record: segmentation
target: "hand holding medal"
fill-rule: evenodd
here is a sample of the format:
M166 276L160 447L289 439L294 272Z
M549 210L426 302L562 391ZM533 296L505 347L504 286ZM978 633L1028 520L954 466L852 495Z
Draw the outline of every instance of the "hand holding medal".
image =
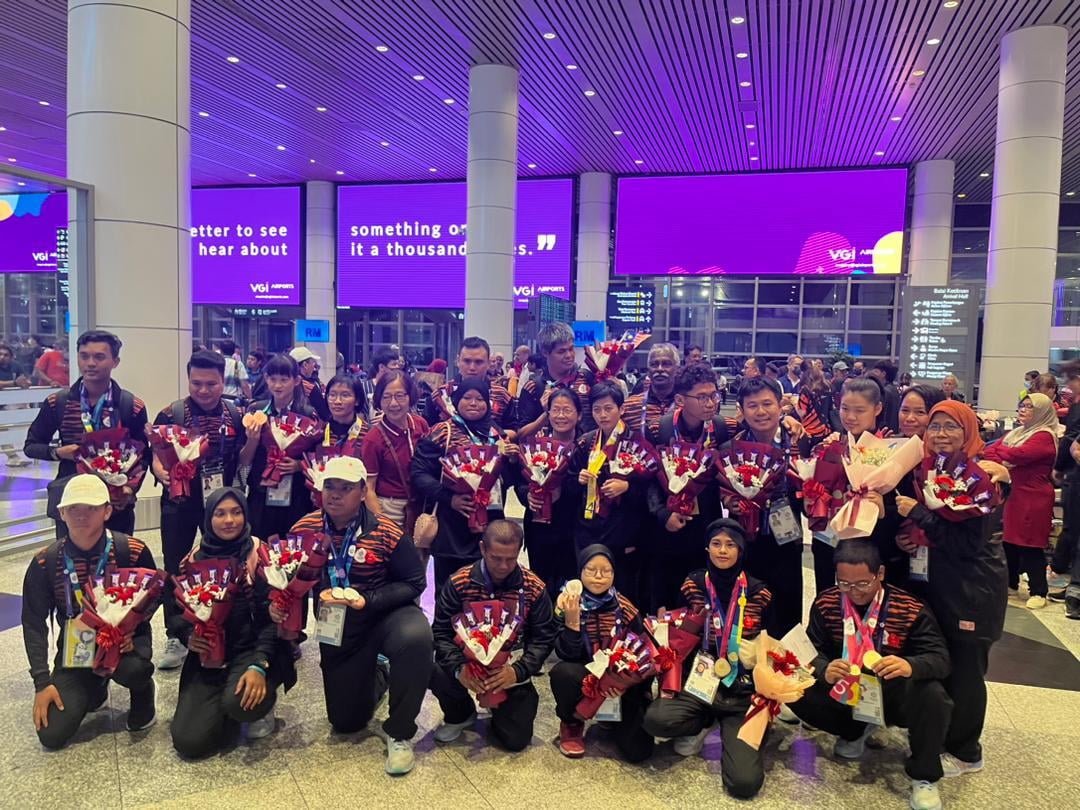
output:
M332 604L343 605L355 610L362 610L366 605L366 599L355 589L351 587L331 587L333 588L323 590L320 594L320 602L327 604Z

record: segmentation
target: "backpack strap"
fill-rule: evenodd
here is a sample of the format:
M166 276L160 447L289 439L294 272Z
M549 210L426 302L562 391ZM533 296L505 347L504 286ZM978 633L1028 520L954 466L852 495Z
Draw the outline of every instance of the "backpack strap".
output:
M674 436L674 413L669 411L662 416L659 423L658 438L658 446L668 446Z
M222 401L225 405L226 411L237 435L243 434L242 415L239 410L234 401L223 398Z
M54 402L54 412L57 420L58 428L62 425L67 402L70 396L70 388L65 388L58 393Z
M171 411L171 415L174 425L182 427L185 426L185 413L184 400L180 399L173 402L170 409Z
M134 420L135 397L131 392L121 388L121 391L118 406L120 426L128 425Z
M116 531L112 531L114 546L114 555L117 561L119 567L131 567L132 563L130 557L130 547L128 535Z

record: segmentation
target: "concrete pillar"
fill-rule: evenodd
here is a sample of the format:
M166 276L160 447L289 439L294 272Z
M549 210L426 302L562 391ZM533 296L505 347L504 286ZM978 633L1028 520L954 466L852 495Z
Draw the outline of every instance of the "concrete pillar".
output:
M579 204L576 291L576 316L578 320L593 321L606 321L606 299L609 281L610 264L612 177L608 173L590 172L581 175L579 181Z
M909 285L914 286L943 286L949 283L953 212L954 162L950 160L930 160L917 163L914 168L914 187L911 224L911 243L909 255Z
M326 343L303 343L320 358L321 378L325 383L335 374L337 350L336 337L336 307L334 291L336 209L336 188L333 183L325 181L310 181L306 186L306 318L314 320L328 320L330 324L330 341Z
M512 354L513 299L518 123L518 70L507 65L474 65L470 70L469 122L467 184L468 191L466 287L464 334L484 336L489 342L493 353L500 352L507 358Z
M1010 32L1001 41L993 195L979 405L1008 412L1015 408L1024 373L1030 369L1047 369L1058 235L1067 42L1067 29L1056 26L1038 26Z
M115 332L124 343L116 379L146 401L151 416L185 391L185 363L191 352L190 205L190 0L178 0L165 4L151 0L127 0L109 5L91 0L69 0L67 26L67 172L72 179L94 185L93 215L87 225L93 239L95 261L89 277L74 282L92 286L90 312L78 316L72 332L93 326ZM72 239L72 250L78 250L79 239Z

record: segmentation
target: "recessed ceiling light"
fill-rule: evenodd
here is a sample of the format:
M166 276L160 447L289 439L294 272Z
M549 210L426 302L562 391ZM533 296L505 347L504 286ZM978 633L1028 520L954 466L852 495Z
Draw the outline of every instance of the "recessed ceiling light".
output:
M750 146L754 146L756 145L756 141L749 141L748 144Z
M280 83L280 82L275 84L276 89L287 89L287 85L284 83Z
M328 110L325 106L318 106L315 108L317 112L324 113Z
M745 18L740 16L735 16L730 19L732 24L737 25L743 24L745 22Z
M18 186L22 187L26 185L26 183L22 181L18 181L17 184Z
M527 163L527 168L532 169L533 169L537 168L537 164L533 163L529 163L528 165Z
M17 159L14 157L10 157L6 160L8 160L8 162L13 163L17 162Z
M235 64L240 62L240 58L236 56L231 55L226 57L226 60L230 63Z
M572 70L577 70L578 68L579 67L575 64L567 64L565 69Z
M957 7L959 4L958 0L947 0L943 4L944 8L951 9Z
M960 193L955 196L960 199L966 198L966 193Z
M750 161L757 161L760 159L756 156L751 156L750 159Z
M637 159L634 161L635 165L641 165L645 162L641 159Z
M380 146L385 147L387 147L391 144L387 141L380 141Z
M584 95L587 97L592 97L596 95L596 94L595 90L588 89L584 91Z
M621 136L625 133L621 130L614 130L613 135L617 136Z
M385 53L390 50L388 46L383 45L379 45L375 47L377 52L381 53Z
M755 129L755 124L751 123L747 123L745 126L746 129L751 130Z
M286 147L283 145L279 145L276 147L278 151L285 151Z
M553 32L547 32L542 35L545 40L553 40L558 36Z
M315 159L309 159L309 163L311 164L315 164L316 163Z
M895 116L891 116L889 120L894 122L898 122L902 120L902 116L898 115L893 115Z
M911 75L915 77L920 77L925 75L926 71L922 69L913 70Z
M979 174L979 177L983 178L987 178L990 177L990 173L984 171Z
M874 153L875 156L882 156L886 153L882 150L876 150Z
M1074 191L1068 191L1070 192L1066 192L1066 196L1072 197L1077 193Z
M39 99L38 104L45 107L50 106L50 102L44 100L40 100Z
M735 54L736 58L740 59L744 59L748 58L749 54L745 52L739 52Z
M455 100L452 98L446 98L442 100L446 105L451 105L455 103Z
M428 171L434 173L438 171L438 169L434 167L430 167Z
M927 39L925 44L929 46L936 46L942 41L938 38L931 38Z
M250 178L255 178L257 175L253 173L248 173L247 177L248 176Z
M207 118L210 117L210 113L206 111L199 111L198 114L199 117Z
M421 81L425 80L425 76L421 74L416 74L412 76L412 78L417 81Z
M334 173L339 176L340 176L344 175L344 171L340 170L338 170Z
M739 86L743 88L747 88L751 86L751 82L749 81L744 81L746 80L739 82Z
M2 132L6 131L6 127L2 126L0 126L0 132Z

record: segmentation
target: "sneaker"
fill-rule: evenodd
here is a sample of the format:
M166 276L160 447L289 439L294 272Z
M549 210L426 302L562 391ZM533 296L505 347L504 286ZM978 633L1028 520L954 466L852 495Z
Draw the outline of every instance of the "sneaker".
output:
M878 728L876 725L867 725L858 739L851 741L837 737L834 747L834 756L841 759L850 760L856 760L861 758L865 752L867 740Z
M1072 619L1080 620L1080 598L1067 597L1065 601L1065 614L1067 618Z
M188 652L187 648L176 638L168 638L165 649L157 664L157 668L161 670L171 670L179 668L182 664Z
M797 715L785 704L781 704L781 710L777 718L782 722L793 725L798 724L800 721Z
M560 726L558 748L563 755L569 758L579 758L585 755L584 730L584 723L561 721Z
M921 780L912 780L910 806L914 810L940 810L943 806L936 782L932 782Z
M699 754L703 748L704 742L711 730L711 726L705 726L698 734L690 736L676 737L673 742L673 748L676 753L684 757L690 757Z
M950 754L945 753L941 755L941 763L945 777L954 777L966 774L976 773L984 769L984 761L981 759L975 762L966 762L957 758Z
M138 732L149 728L156 723L156 686L152 677L148 686L144 692L139 694L132 692L131 697L131 704L126 723L127 731L132 732Z
M1008 588L1008 601L1013 602L1019 602L1024 600L1020 593L1019 588Z
M1048 586L1053 589L1059 589L1063 591L1069 584L1071 579L1069 574L1060 574L1054 573L1048 566L1047 575Z
M246 737L249 741L261 739L273 733L276 728L276 719L274 709L271 709L269 713L261 719L248 724Z
M1061 603L1065 602L1067 597L1067 585L1055 590L1049 590L1047 598L1052 602Z
M386 773L392 775L405 775L414 768L415 758L411 742L407 740L387 739L387 756L385 768Z
M476 719L475 711L470 717L459 723L449 723L445 722L435 730L434 737L437 742L444 743L452 742L458 739L463 731L473 723Z
M1027 600L1026 605L1027 609L1032 610L1038 610L1046 607L1047 603L1047 599L1042 596L1032 596Z

